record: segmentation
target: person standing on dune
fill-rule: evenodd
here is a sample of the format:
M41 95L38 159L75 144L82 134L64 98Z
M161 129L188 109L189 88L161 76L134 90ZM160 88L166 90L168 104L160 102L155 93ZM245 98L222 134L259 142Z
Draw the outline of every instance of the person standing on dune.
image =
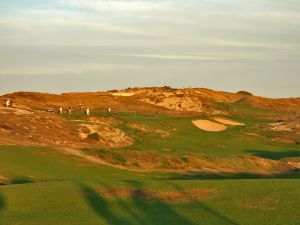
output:
M7 99L5 102L5 106L8 107L10 107L10 99Z

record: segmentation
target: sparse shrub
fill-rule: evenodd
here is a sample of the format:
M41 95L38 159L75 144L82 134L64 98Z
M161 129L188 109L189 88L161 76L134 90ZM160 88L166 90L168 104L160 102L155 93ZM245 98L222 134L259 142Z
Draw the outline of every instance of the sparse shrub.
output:
M171 88L173 87L168 86L164 86L161 88L165 91L172 91L176 89Z
M189 158L186 156L182 156L181 159L183 162L188 163L189 162Z
M245 91L241 91L237 92L237 94L249 96L253 96L253 94L249 92Z
M300 169L298 168L294 168L293 171L293 173L300 173Z
M127 158L120 153L108 150L103 149L99 149L97 152L97 155L101 158L111 163L118 164L126 164L127 160Z
M116 161L117 161L122 164L125 164L127 161L126 157L124 157L124 156L120 154L115 154L117 153L114 154L113 152L113 155Z
M233 111L233 106L231 104L223 102L216 102L212 104L216 107L214 108L216 108L223 111Z
M162 99L156 99L155 102L155 104L161 103L162 101Z
M90 134L87 136L87 140L88 139L96 141L99 141L100 140L100 136L96 131L95 133Z
M136 161L131 164L136 167L141 167L141 165L137 162Z

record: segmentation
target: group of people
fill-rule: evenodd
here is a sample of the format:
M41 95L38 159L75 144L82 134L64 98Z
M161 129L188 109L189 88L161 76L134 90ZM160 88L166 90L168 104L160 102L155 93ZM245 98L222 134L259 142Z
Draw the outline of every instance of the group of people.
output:
M10 99L6 99L3 104L5 107L13 107L13 101Z
M90 109L88 108L87 107L85 111L86 115L90 115ZM69 113L67 114L72 114L72 109L69 105L67 112ZM63 112L63 108L62 105L59 109L59 112L62 116ZM83 108L82 104L80 104L80 110L84 109Z
M111 108L107 108L106 110L108 115L111 116L112 112ZM59 113L62 115L64 112L64 110L62 106L59 108ZM72 114L72 109L70 105L67 110L68 114ZM85 109L85 114L88 115L90 115L90 109L88 108ZM79 108L81 112L82 111L84 107L83 106L80 102Z

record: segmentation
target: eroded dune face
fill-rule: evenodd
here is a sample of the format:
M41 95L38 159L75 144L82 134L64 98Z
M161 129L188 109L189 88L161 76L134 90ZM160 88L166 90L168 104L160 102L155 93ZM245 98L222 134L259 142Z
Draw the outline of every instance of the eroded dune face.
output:
M14 144L27 146L30 145L38 145L42 146L53 145L75 146L79 145L78 141L76 137L77 133L76 131L76 127L67 121L60 117L54 114L43 112L26 109L14 108L0 108L0 144Z
M214 132L220 132L225 130L228 128L225 125L217 123L207 120L196 120L192 121L193 124L200 129L205 131Z
M135 141L121 130L115 127L113 123L115 121L110 121L107 119L102 122L101 117L96 120L84 121L80 122L67 120L56 114L34 110L19 108L8 108L0 107L0 145L11 145L34 146L54 146L77 147L93 146L110 147L121 147L130 145Z

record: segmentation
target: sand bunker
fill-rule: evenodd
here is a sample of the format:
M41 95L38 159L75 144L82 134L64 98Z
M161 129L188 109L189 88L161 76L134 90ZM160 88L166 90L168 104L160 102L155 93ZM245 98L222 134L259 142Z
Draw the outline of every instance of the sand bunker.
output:
M121 93L112 93L113 96L117 96L128 97L132 96L136 93L123 93L119 92Z
M214 118L214 120L218 122L226 125L237 126L241 126L245 125L244 123L240 123L235 121L223 118Z
M214 132L220 132L225 130L228 128L225 125L217 123L207 120L195 120L191 122L197 127L205 131Z

